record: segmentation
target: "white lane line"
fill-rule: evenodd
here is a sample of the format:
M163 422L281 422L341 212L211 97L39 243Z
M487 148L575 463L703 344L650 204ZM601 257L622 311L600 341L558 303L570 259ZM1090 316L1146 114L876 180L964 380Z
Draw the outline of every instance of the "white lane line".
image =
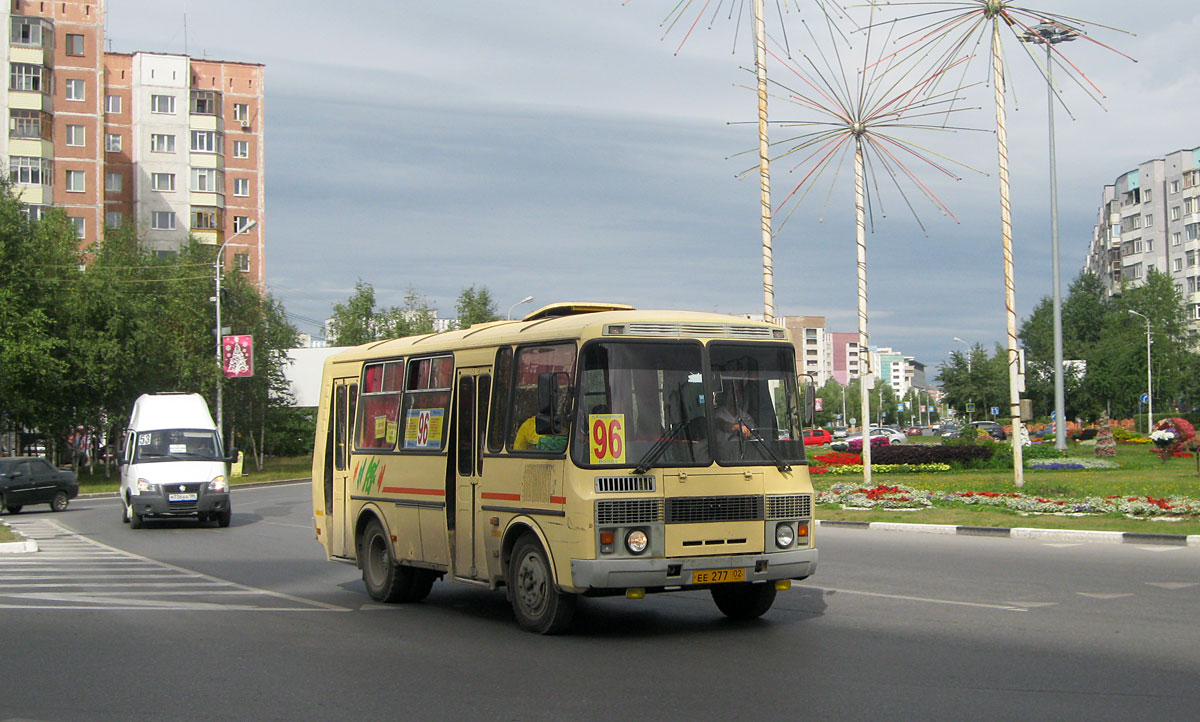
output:
M0 609L28 610L37 611L78 611L82 610L95 611L177 611L176 607L164 607L158 608L133 605L107 605L103 606L68 604L55 605L39 604L32 605L0 604ZM354 610L348 608L334 607L329 608L313 607L264 607L241 605L217 605L216 609L209 607L203 607L214 611L282 612L320 613L325 612L349 612Z
M92 579L139 579L162 578L177 578L181 576L199 576L194 574L182 574L178 572L171 572L159 573L159 570L145 569L145 573L137 574L71 574L70 578L79 580ZM39 581L63 578L61 574L57 575L31 575L7 576L3 579L5 583L16 581Z
M202 581L152 582L91 583L75 583L71 582L24 584L8 586L0 583L0 596L5 596L5 589L53 588L68 587L84 587L88 588L105 587L118 587L122 588L135 587L159 587L172 586L176 587L187 586L204 588L209 585L234 586L241 586L230 582L223 582L208 580Z
M1147 584L1169 590L1178 590L1196 586L1200 583L1196 582L1187 583L1171 582L1147 582Z
M792 588L801 589L810 589L828 592L916 602L961 606L1009 611L1024 612L1029 611L1025 607L1006 604L985 603L911 596L835 588L818 587L807 585L797 585Z
M1076 594L1087 597L1102 600L1109 600L1135 596L1131 593L1092 593L1076 592Z

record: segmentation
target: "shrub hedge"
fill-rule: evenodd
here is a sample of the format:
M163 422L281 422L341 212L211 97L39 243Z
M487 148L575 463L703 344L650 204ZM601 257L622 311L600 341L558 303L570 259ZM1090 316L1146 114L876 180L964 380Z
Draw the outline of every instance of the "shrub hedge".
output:
M914 464L947 463L968 466L973 462L986 462L992 458L997 445L978 444L948 445L918 444L905 444L872 449L872 463L889 464Z

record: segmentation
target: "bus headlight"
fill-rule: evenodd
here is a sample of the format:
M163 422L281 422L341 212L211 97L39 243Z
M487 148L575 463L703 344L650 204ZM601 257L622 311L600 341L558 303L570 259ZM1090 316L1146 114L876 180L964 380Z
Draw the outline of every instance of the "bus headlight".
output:
M626 546L629 551L634 554L641 554L648 546L648 536L641 530L636 529L629 532L625 539Z
M775 539L777 547L784 549L789 548L795 540L795 536L792 524L785 522L777 524L775 532Z

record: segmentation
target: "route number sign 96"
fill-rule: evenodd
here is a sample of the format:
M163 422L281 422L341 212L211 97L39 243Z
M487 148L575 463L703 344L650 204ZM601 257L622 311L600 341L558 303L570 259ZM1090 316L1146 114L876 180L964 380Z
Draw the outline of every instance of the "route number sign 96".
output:
M625 425L624 414L592 414L588 416L590 463L595 464L610 464L619 465L625 463Z

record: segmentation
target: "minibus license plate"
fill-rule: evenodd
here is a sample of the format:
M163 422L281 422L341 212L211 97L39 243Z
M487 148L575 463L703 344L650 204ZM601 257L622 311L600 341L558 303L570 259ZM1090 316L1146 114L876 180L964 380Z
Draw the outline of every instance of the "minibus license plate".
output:
M729 569L697 570L693 572L692 584L704 584L728 582L741 582L745 581L745 568L733 568Z
M173 493L168 495L168 500L171 502L192 501L196 501L199 496L195 493Z

